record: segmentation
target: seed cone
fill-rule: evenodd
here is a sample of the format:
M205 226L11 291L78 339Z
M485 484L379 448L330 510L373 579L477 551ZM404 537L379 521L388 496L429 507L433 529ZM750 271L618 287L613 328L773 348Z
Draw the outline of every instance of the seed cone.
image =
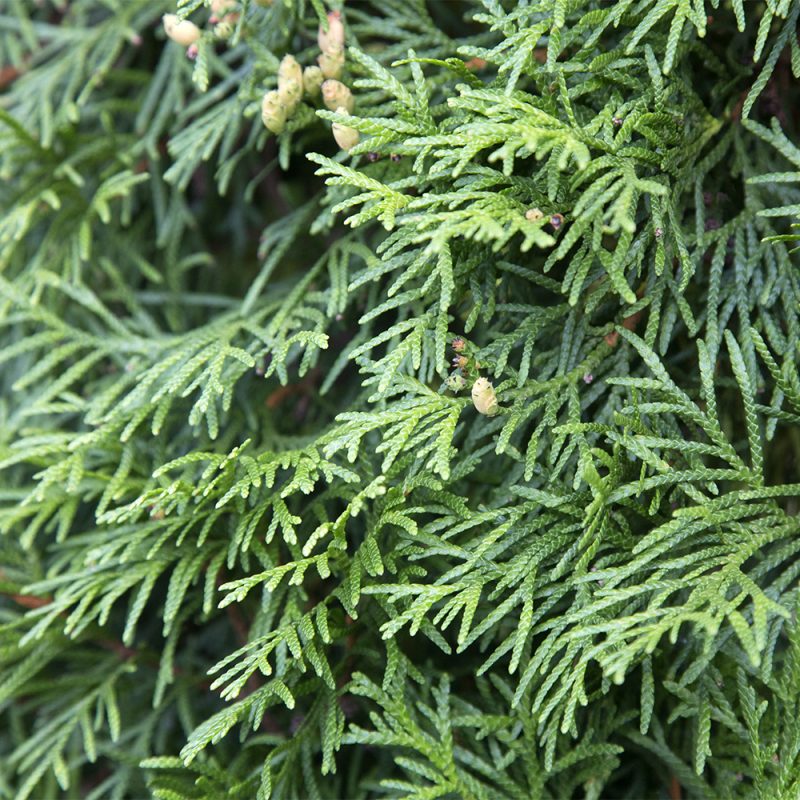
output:
M187 47L197 42L201 36L201 32L197 25L189 20L181 20L176 14L165 14L162 18L164 29L168 38L182 46Z
M320 26L318 32L318 45L322 53L334 54L333 53L343 52L344 46L345 33L340 11L336 10L328 13L327 17L328 23L328 31L324 30L323 26Z
M341 149L348 151L358 143L360 136L358 131L341 123L334 122L332 126L333 137ZM344 114L348 113L347 109L343 107L336 108L337 113Z
M331 79L337 79L341 77L344 65L344 51L337 54L323 53L318 58L318 63L324 77Z
M321 88L323 101L327 108L331 110L336 110L343 106L348 113L352 113L354 106L354 99L351 92L344 84L337 80L333 79L329 79L324 82Z
M311 97L315 97L319 95L321 90L321 86L324 80L324 77L320 68L316 66L308 66L303 71L303 86L306 94Z
M279 133L284 129L287 117L286 108L282 101L278 91L272 90L264 95L261 106L261 113L262 121L266 128L275 134Z

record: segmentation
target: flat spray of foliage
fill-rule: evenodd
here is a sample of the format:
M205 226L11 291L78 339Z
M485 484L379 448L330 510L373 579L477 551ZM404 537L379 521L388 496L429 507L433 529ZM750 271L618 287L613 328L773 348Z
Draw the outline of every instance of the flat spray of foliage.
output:
M352 113L307 94L269 132L260 109L287 53L304 68L316 64L328 0L241 0L216 25L204 0L5 0L0 11L0 799L431 798L497 800L552 798L797 798L800 794L800 406L797 221L800 208L798 0L362 0L344 5L344 83L356 99ZM164 36L162 13L191 19L200 34L190 51ZM469 390L479 376L483 390L478 414Z

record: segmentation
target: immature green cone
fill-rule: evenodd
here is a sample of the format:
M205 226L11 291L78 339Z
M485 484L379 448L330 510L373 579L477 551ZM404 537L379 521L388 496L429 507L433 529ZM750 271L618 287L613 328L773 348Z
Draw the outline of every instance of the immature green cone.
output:
M282 101L278 91L272 90L264 95L261 106L261 115L262 121L266 128L272 132L277 134L283 131L287 117L286 108Z
M234 26L231 22L224 20L215 25L214 29L214 33L219 39L226 40L233 34Z
M354 98L348 87L339 81L332 79L324 81L321 88L323 101L326 107L330 110L337 110L341 107L344 107L348 113L352 113L354 109Z
M359 139L359 131L335 121L332 126L332 131L335 141L341 149L348 151L358 143ZM336 108L336 113L344 114L348 113L347 109L343 107Z
M197 42L201 36L201 30L192 22L186 19L182 20L175 14L165 14L162 18L163 25L166 35L173 41L182 46L187 47Z
M345 58L343 50L336 54L324 53L319 56L317 60L321 71L324 77L328 79L337 79L341 77L343 70Z
M288 115L292 114L302 98L303 90L303 70L293 55L286 54L281 62L278 71L278 92L283 103L286 107Z
M466 380L460 372L453 372L446 378L445 383L446 386L449 390L457 393L463 390L466 386Z
M303 71L303 87L306 94L310 97L316 97L320 94L321 86L324 80L324 77L320 68L315 66L308 66Z

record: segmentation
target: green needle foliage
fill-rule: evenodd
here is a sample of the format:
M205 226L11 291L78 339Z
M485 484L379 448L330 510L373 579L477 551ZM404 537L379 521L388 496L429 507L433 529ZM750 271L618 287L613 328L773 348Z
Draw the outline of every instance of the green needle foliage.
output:
M800 53L798 0L361 0L341 6L327 0L7 0L0 13L0 798L325 799L751 798L800 798L800 257ZM324 69L344 86L288 78L287 54L314 67L322 45ZM163 13L177 14L188 37L163 32Z

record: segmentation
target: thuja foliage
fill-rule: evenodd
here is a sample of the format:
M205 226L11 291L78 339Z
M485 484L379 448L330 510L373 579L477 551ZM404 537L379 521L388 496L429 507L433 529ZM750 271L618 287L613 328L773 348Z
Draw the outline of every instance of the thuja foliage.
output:
M800 797L800 475L800 280L796 225L800 209L800 4L795 0L502 0L226 1L180 0L8 0L0 18L0 798L197 798L787 798Z

